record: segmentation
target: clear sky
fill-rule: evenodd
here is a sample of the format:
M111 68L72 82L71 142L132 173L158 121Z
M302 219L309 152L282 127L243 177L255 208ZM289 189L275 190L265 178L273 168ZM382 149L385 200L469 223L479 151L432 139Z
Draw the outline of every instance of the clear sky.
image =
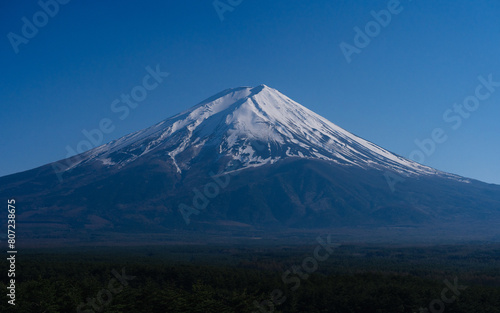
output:
M500 80L500 1L406 0L396 1L308 0L220 0L218 13L212 0L92 2L73 0L58 7L48 5L48 16L37 1L5 1L0 4L0 109L0 176L33 168L66 157L66 146L74 148L85 138L81 131L97 129L101 120L109 117L115 130L102 136L104 143L149 126L188 108L226 88L264 84L276 89L342 127L393 152L408 157L418 149L415 140L430 138L433 131L440 128L444 133L426 147L434 150L412 154L423 163L438 169L500 185L500 86L495 86ZM154 70L158 64L160 71L169 73L124 117L110 108L114 100L142 85L148 66ZM350 48L343 54L341 44ZM362 31L355 40L356 28Z

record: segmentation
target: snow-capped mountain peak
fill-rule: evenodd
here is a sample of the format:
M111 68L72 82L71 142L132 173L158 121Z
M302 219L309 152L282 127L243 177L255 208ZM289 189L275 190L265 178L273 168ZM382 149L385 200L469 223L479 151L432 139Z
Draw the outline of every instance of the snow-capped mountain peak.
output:
M108 166L125 166L144 156L148 156L173 163L177 172L181 173L189 168L208 151L216 151L214 162L226 162L223 167L227 171L239 170L273 163L286 158L304 158L321 159L347 166L394 170L404 175L427 174L435 174L440 172L394 154L345 130L289 98L278 91L265 85L254 87L241 87L225 90L189 109L146 129L136 132L84 153L79 164L98 161Z

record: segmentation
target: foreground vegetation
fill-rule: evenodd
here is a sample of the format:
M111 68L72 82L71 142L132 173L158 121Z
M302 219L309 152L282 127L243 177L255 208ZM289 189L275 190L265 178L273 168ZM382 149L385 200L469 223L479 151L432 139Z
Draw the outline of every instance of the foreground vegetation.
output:
M341 313L358 312L368 313L415 312L451 312L460 313L483 312L500 312L500 250L498 245L476 246L387 247L344 245L335 249L329 257L317 262L317 267L311 262L316 246L272 246L218 247L181 246L134 248L100 248L44 250L31 250L17 256L16 307L7 304L8 299L5 295L0 305L0 312L66 313L71 312L162 312L337 312ZM4 278L0 286L5 291L7 287ZM5 270L8 264L2 263Z

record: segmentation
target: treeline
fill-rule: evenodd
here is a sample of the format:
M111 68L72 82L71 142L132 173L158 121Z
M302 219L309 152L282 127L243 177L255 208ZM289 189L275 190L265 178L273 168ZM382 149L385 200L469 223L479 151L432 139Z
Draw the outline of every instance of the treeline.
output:
M147 248L140 250L112 249L74 253L38 251L19 256L16 281L16 307L8 305L6 296L0 305L0 312L42 313L95 312L143 312L147 313L184 312L312 312L366 313L417 312L433 303L438 313L443 305L443 312L467 313L474 312L488 313L500 312L500 288L498 266L498 251L466 248L460 249L442 247L414 249L344 246L306 277L304 272L292 275L299 278L284 284L282 276L286 270L293 270L309 253L310 247L250 248L201 248L196 250L180 248ZM458 287L458 295L445 283L445 279L453 286ZM5 291L7 287L3 279L0 287Z

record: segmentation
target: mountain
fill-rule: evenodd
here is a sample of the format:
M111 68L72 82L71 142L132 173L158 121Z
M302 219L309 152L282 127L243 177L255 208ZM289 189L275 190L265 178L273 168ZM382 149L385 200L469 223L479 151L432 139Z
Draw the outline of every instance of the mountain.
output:
M182 113L146 129L129 135L83 154L79 161L71 162L70 170L97 162L107 167L123 167L143 157L159 159L166 162L171 161L177 173L181 174L197 164L201 156L211 155L211 162L224 158L222 171L226 172L269 164L292 157L326 160L342 165L353 166L367 169L372 168L396 171L404 175L420 175L435 174L457 179L461 177L443 173L396 155L346 131L322 117L290 99L274 89L262 85L254 88L244 87L226 90Z
M73 157L24 172L0 178L1 196L7 198L14 197L22 208L16 219L24 230L21 234L28 240L51 240L65 238L73 242L112 240L129 236L183 240L180 234L203 235L210 237L249 237L295 233L336 232L340 235L373 236L392 238L404 235L411 238L427 235L466 239L500 240L497 224L500 220L500 187L432 169L392 153L341 128L270 87L260 86L228 89L179 114L148 128L131 134Z

